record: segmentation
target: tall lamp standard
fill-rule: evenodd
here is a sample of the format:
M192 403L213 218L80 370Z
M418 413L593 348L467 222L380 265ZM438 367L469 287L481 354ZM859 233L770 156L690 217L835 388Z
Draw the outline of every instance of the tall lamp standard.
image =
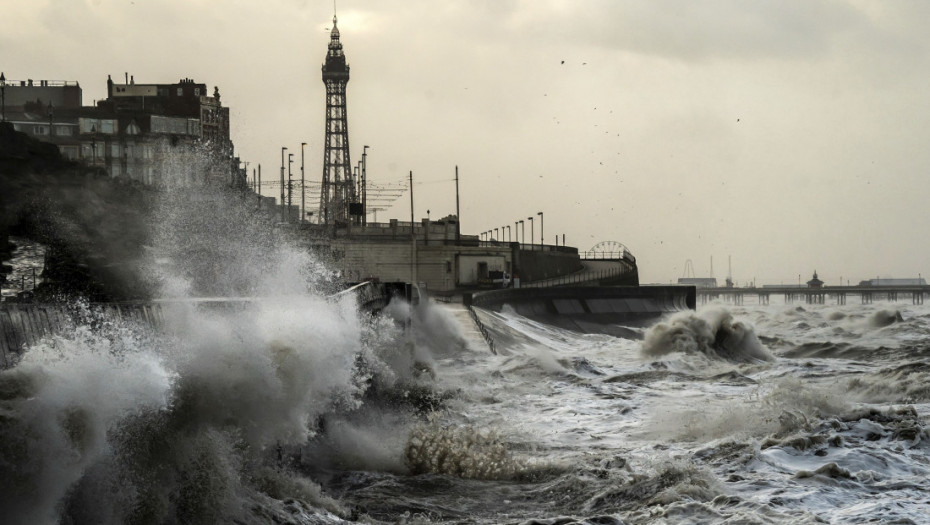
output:
M529 222L530 220L531 228L531 244L530 242L531 248L534 243L534 231L533 225L534 217L530 216L532 217L528 217Z
M538 212L537 215L539 216L540 220L540 232L541 230L540 239L540 244L541 248L544 243L543 238L544 240L544 232L543 225L544 227L543 216L543 212Z
M49 138L50 142L53 134L53 105L51 101L50 101L47 107L47 113L49 120Z
M92 125L91 133L92 135L92 161L93 159L92 165L95 166L96 164L96 126Z
M291 208L292 206L292 170L293 158L294 154L290 153L288 155L288 170L287 193L287 221L289 224L292 220Z
M514 224L514 230L516 230L517 237L518 237L517 241L519 242L519 228L518 230L519 221L515 221Z
M498 232L499 228L494 228L494 240L496 241L500 238L498 234Z
M363 226L367 225L367 149L369 149L369 145L364 145L363 150L361 168L361 182L362 186L361 190L362 218L362 224Z
M523 220L521 220L517 222L520 224L521 233L520 237L522 238L517 242L525 243L525 225Z
M302 224L305 220L305 177L304 164L305 148L307 144L302 142L301 145L301 200L300 221Z
M512 240L512 231L510 225L506 225L508 242L511 242Z
M281 190L280 195L280 207L282 214L282 222L284 222L286 217L286 209L285 193L286 189L285 182L285 153L288 147L282 147L281 152L280 185Z
M6 82L5 75L0 71L0 116L2 116L2 121L5 122L5 92Z

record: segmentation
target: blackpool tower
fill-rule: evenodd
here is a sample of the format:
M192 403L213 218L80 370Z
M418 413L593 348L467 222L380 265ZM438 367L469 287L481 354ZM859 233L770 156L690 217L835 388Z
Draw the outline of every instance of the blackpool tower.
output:
M340 35L337 25L337 19L334 15L330 41L325 62L322 67L322 77L326 90L326 126L324 144L324 161L319 213L320 223L333 226L364 215L356 195L356 185L353 179L350 158L347 117L346 88L349 77L349 70L340 40Z

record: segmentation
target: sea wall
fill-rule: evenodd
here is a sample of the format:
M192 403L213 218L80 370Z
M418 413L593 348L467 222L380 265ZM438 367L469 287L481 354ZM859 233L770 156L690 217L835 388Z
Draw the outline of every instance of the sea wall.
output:
M585 333L609 333L615 335L626 336L630 333L623 327L640 326L654 322L656 318L675 312L696 309L696 289L692 286L610 286L606 287L563 287L506 289L475 293L464 297L465 305L498 311L507 306L523 316L547 324Z
M86 323L88 319L100 314L112 319L122 319L135 321L153 326L159 326L162 321L161 305L141 303L119 303L101 304L79 307L75 306L51 304L25 304L7 303L0 306L0 369L9 368L17 362L26 347L36 344L48 335L74 329L77 325Z
M544 247L549 249L527 250L523 249L517 250L517 256L516 273L520 278L522 282L529 282L554 278L570 274L584 269L577 250L568 248L558 249L551 247Z

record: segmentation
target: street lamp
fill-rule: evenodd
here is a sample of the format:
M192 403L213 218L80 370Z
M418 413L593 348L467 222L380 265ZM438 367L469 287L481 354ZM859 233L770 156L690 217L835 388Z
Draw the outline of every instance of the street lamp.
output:
M367 225L367 212L368 214L367 205L367 149L369 149L369 145L364 145L363 147L361 175L361 183L362 187L361 191L362 217L362 224L363 226Z
M543 218L543 212L538 212L537 214L540 218L540 228L541 232L540 237L540 242L541 248L544 243L544 239Z
M534 217L530 216L532 217L528 217L529 222L530 220L531 228L531 244L530 242L531 248L534 243L534 232L533 223Z
M508 242L512 242L512 231L510 226L508 225L506 226L507 230L507 234Z
M284 222L286 217L286 208L285 193L286 189L285 182L285 153L288 147L282 147L281 152L280 185L281 190L280 197L280 208L282 212L282 222Z
M0 71L0 116L2 116L2 121L5 122L5 92L6 82L5 75Z
M47 107L47 113L49 120L49 139L50 141L53 133L52 131L53 123L53 105L51 101L50 101Z
M499 240L500 236L499 238L498 232L499 228L494 228L494 239L495 241Z
M291 222L292 192L292 170L293 158L294 154L290 153L288 155L288 170L287 193L287 222L290 223Z
M521 231L521 238L522 239L517 242L525 243L525 225L523 220L518 221L519 225L520 223Z
M92 125L91 133L92 135L92 161L93 159L92 165L95 166L96 164L96 126Z
M300 222L302 223L304 222L305 210L305 179L304 162L305 148L307 144L302 142L301 145L301 199Z

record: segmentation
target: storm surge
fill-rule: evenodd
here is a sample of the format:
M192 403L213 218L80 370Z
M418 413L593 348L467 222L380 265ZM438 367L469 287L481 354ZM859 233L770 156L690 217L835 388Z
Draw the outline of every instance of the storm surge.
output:
M704 355L712 358L738 362L753 362L772 361L773 357L760 342L751 326L745 322L734 319L731 313L721 308L703 309L700 313L688 312L677 314L667 321L658 324L649 329L645 335L642 350L646 356L657 356L675 352Z
M372 399L403 398L396 390L429 380L427 356L416 351L398 322L388 316L374 318L359 312L353 296L331 296L342 285L339 275L315 257L276 238L267 222L249 204L223 192L199 191L195 188L163 193L146 262L137 269L159 285L163 323L158 327L135 325L76 303L70 307L85 310L71 328L26 349L18 365L0 373L0 512L3 523L265 523L279 518L299 522L338 521L349 512L300 471L310 465L331 461L332 448L319 458L307 443L339 428L337 422L358 412ZM401 466L406 437L402 430L395 452ZM403 429L409 423L402 416L390 425ZM356 433L342 427L343 438Z
M138 276L159 289L159 323L139 325L78 301L71 304L73 325L27 348L14 367L0 372L0 520L3 524L412 523L673 523L922 522L930 484L930 433L927 428L930 337L930 307L920 305L706 306L696 311L672 314L650 327L622 327L642 339L574 332L528 319L512 309L476 312L496 342L493 354L461 305L391 303L378 317L360 312L333 266L275 232L274 226L233 193L167 190L161 197Z

